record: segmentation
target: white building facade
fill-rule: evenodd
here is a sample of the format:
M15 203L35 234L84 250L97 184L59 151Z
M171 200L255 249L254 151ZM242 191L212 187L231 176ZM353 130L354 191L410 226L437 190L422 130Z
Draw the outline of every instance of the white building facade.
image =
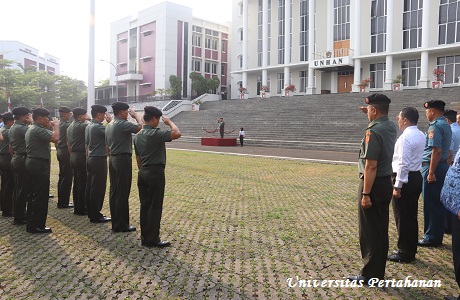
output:
M112 85L118 85L120 98L126 97L133 98L151 94L156 90L160 89L169 90L169 80L170 74L180 77L182 81L182 98L189 98L193 95L189 76L192 71L200 73L206 78L215 77L220 80L221 86L216 93L227 89L229 73L229 26L215 23L193 17L192 8L168 2L164 2L155 6L139 12L136 18L127 17L111 24L111 50L110 59L115 68L111 68L111 76L110 81Z
M460 71L460 1L456 0L233 0L232 92L237 93L240 87L245 88L251 97L259 95L262 87L269 87L271 95L284 95L284 88L289 85L295 85L295 94L341 93L360 91L360 84L363 79L370 78L369 91L382 91L394 89L393 81L400 75L404 89L414 89L431 88L435 78L432 71L439 69L445 71L443 86L459 85Z
M12 60L21 66L13 65L12 68L22 70L25 68L33 68L40 71L45 71L50 74L60 75L60 59L56 57L46 53L40 54L38 49L29 46L24 44L17 41L0 41L0 59Z

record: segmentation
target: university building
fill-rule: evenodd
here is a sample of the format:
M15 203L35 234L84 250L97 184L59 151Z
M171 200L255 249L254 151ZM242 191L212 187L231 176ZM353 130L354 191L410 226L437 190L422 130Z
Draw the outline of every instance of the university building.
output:
M285 86L292 84L296 86L296 94L340 93L359 92L361 81L370 77L369 91L384 91L394 89L393 80L402 76L403 89L418 89L431 88L435 78L432 71L439 68L445 72L443 86L447 87L459 84L460 68L460 1L455 0L274 0L233 0L232 85L232 92L237 93L240 87L245 88L251 97L259 95L262 87L269 87L271 95L283 95Z
M175 75L181 78L183 87L181 92L183 98L190 98L193 94L189 77L190 73L194 71L200 73L207 78L214 77L219 78L221 85L214 93L219 93L226 90L229 83L229 66L230 60L229 49L230 29L229 25L223 25L193 17L192 8L168 2L164 2L139 12L136 18L127 17L111 24L111 47L110 60L112 64L110 81L111 85L118 85L118 95L120 99L128 98L127 101L132 102L140 100L147 95L152 95L155 90L162 89L166 90L170 89L169 80L170 75Z
M35 48L29 46L17 41L0 41L0 59L12 60L17 64L12 66L10 68L21 70L25 68L34 68L35 70L44 71L50 74L56 75L60 75L60 59L51 55L46 53L42 54Z

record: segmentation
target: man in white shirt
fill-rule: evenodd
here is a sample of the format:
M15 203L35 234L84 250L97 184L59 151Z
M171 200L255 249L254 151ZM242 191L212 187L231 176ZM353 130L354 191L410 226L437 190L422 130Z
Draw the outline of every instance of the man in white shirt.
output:
M417 251L418 231L418 200L422 191L422 176L420 172L422 165L422 159L425 145L426 137L417 127L419 116L418 110L412 107L407 107L402 110L397 117L398 126L402 133L400 137L396 141L392 164L394 175L394 186L392 202L395 220L398 232L398 250L387 257L389 261L410 263L415 260L415 255Z
M444 115L446 122L450 125L452 132L452 140L450 148L451 154L449 154L448 161L448 165L451 165L453 159L456 155L459 149L460 145L460 126L456 121L457 112L453 110L445 110Z

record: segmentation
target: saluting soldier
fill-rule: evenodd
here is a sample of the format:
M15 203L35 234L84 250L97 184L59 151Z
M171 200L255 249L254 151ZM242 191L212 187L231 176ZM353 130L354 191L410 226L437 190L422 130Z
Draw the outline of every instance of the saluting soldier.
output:
M135 227L129 225L129 203L128 203L132 180L132 134L141 130L143 124L141 119L134 110L128 111L129 105L121 102L117 102L112 105L114 116L114 120L107 125L106 132L106 143L109 150L109 156L110 200L110 208L112 220L112 232L127 232L136 231ZM129 113L137 121L137 125L127 121Z
M51 149L50 142L56 143L59 138L59 120L55 117L50 123L49 116L50 112L44 108L36 108L33 112L33 118L34 124L30 126L26 133L25 137L27 153L26 166L27 170L30 175L31 192L31 196L28 208L29 212L26 230L30 233L51 233L52 229L45 226L47 217L50 180L50 151ZM52 131L47 128L52 127Z
M70 196L72 185L72 177L73 179L72 169L70 161L70 154L68 149L67 140L67 130L70 124L70 120L71 112L70 108L63 106L59 107L60 121L60 134L59 139L56 145L57 154L57 158L59 163L59 177L57 189L58 189L58 199L57 208L71 208L75 206L70 201Z
M366 98L367 107L361 108L366 113L370 122L366 130L360 149L358 167L360 178L358 201L359 235L361 252L364 265L358 276L349 276L348 280L362 281L363 284L368 284L369 279L373 278L384 279L389 241L388 234L389 212L389 205L392 197L393 187L391 178L392 172L392 160L397 132L395 124L388 117L389 105L391 101L385 94L373 94Z
M26 208L30 191L30 178L25 165L27 154L26 150L25 135L29 125L32 123L31 112L27 107L17 107L12 110L15 120L9 132L9 136L10 148L13 153L11 163L14 175L14 186L13 209L13 213L14 219L13 224L18 225L26 224Z
M143 118L145 123L142 130L134 137L134 145L137 164L139 169L138 176L138 184L140 204L141 245L148 247L165 247L170 245L170 241L161 241L159 234L162 212L165 184L166 151L165 142L170 142L181 137L179 129L169 118L163 117L164 122L172 130L161 130L157 128L162 116L161 110L147 105L144 109L145 113Z
M86 189L88 217L92 223L102 223L110 221L112 219L101 214L106 190L107 172L107 150L105 142L105 132L106 128L102 123L105 118L108 123L112 119L107 112L107 108L101 105L93 105L91 111L92 120L85 130L85 140L87 155L87 182Z
M67 129L67 142L70 155L70 159L73 172L73 192L74 214L79 215L87 215L86 199L85 195L86 191L87 174L86 169L85 140L85 130L88 124L86 121L91 118L87 114L86 108L74 108L72 111L74 120Z
M11 159L12 159L9 147L9 131L14 122L13 114L10 112L2 114L4 125L0 128L0 132L3 137L3 141L0 142L0 162L1 184L1 201L0 205L1 207L3 217L9 217L13 216L12 211L13 198L14 178L13 172L11 166Z

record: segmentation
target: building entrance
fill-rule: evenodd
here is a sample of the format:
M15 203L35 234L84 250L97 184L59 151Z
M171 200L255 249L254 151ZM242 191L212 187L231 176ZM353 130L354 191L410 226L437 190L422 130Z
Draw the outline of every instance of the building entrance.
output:
M342 72L338 72L338 85L337 92L340 93L350 93L352 89L353 79L354 81L354 76L352 71L340 71Z

